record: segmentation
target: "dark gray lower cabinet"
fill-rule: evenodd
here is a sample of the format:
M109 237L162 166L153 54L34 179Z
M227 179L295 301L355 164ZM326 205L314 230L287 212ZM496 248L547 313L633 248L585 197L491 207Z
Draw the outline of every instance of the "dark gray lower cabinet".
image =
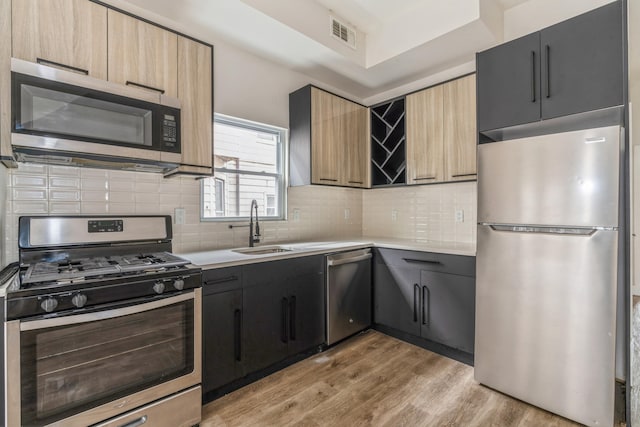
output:
M207 393L303 352L324 344L324 256L311 256L221 269L208 270L203 273L203 392Z
M445 346L471 354L474 350L475 300L475 257L460 256L421 252L384 249L377 249L374 253L374 322L412 336L420 337Z
M475 293L475 278L471 277L422 270L420 273L421 309L420 315L421 319L420 333L422 337L444 345L470 353L474 353Z
M247 372L255 371L269 366L288 357L320 345L324 342L324 256L313 256L244 266L243 270L244 286L243 306L245 311L244 316L243 333L245 353L245 368Z
M242 361L242 337L241 333L242 319L242 283L240 266L213 270L208 270L203 273L203 304L202 317L203 333L202 372L203 392L206 393L231 382L243 376L244 372Z

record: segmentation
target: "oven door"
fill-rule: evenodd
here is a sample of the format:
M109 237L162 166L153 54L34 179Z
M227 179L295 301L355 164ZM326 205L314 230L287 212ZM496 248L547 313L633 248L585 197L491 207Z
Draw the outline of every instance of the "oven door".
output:
M193 386L201 383L201 288L188 292L143 303L88 313L23 321L19 320L6 322L7 400L7 426L86 426L115 416Z

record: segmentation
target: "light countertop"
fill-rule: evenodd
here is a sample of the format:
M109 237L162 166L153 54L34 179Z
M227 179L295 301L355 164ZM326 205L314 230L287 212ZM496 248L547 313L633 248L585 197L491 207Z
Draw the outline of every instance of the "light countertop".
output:
M476 256L476 244L469 243L429 241L419 242L405 240L382 238L368 238L359 240L286 243L258 246L254 248L242 248L204 251L178 254L179 256L185 258L195 265L207 269L221 268L256 263L314 255L373 247L429 252L468 256ZM244 254L236 251L250 249L259 250L275 247L290 249L287 251L262 254Z

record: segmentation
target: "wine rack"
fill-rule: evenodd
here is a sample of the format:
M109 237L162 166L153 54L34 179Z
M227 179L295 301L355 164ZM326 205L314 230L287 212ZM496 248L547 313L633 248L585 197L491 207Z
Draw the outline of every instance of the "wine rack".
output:
M405 101L404 97L402 97L371 107L371 140L372 186L378 186L400 184L406 184Z

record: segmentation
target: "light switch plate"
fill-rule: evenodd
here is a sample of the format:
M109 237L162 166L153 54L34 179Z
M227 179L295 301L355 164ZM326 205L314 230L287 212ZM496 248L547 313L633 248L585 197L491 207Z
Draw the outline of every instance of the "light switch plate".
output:
M398 215L398 211L394 209L394 210L391 211L391 218L393 222L397 221Z
M346 220L350 219L351 215L350 214L350 209L346 208L344 210L344 219Z
M455 222L460 223L464 222L464 210L461 210L459 209L455 211Z
M174 213L174 220L176 225L180 225L185 224L185 220L186 212L184 208L175 208Z
M300 209L295 208L297 209L293 209L293 221L298 222L300 221Z

